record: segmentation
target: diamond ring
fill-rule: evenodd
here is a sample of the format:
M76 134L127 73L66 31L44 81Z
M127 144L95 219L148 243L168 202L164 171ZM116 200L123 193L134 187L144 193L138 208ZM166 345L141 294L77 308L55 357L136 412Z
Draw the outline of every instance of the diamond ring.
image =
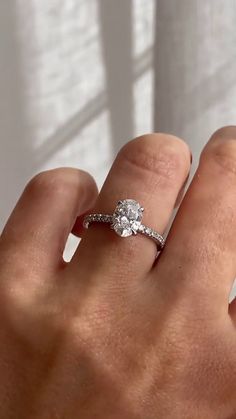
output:
M95 213L86 215L83 222L83 226L87 228L93 223L108 223L111 227L118 235L122 237L126 237L140 233L154 240L157 245L159 251L164 247L165 241L163 237L153 229L142 224L142 220L144 209L138 202L132 199L126 199L124 200L120 200L117 205L113 214L111 215Z

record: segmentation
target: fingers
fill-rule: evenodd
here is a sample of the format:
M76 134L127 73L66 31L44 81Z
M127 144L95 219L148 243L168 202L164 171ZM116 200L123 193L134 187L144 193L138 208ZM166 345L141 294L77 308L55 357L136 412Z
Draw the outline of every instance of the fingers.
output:
M170 135L160 134L152 134L135 139L126 145L119 153L102 189L95 206L93 212L112 214L119 200L129 198L137 200L145 209L143 223L155 229L162 234L167 226L180 190L189 172L190 166L190 153L186 144L181 140ZM84 268L101 272L109 277L123 277L126 282L132 277L136 277L144 274L151 268L156 254L156 244L148 238L140 235L124 238L120 237L107 225L93 224L85 234L71 264L77 269ZM80 267L77 266L80 261Z
M50 267L54 269L61 265L63 252L66 241L78 214L87 210L92 206L97 195L97 189L94 181L90 175L85 172L76 169L68 168L49 170L39 174L32 179L26 187L21 197L9 219L1 237L1 244L0 249L3 261L7 258L12 262L14 257L23 264L27 264L31 269L36 268L42 269Z
M193 297L195 303L204 305L208 299L207 305L218 310L228 310L228 299L236 271L236 136L236 127L227 127L217 131L205 147L201 155L200 163L191 185L184 198L173 224L164 250L155 269L154 274L159 273L161 288L168 291L168 295L185 295L191 305Z

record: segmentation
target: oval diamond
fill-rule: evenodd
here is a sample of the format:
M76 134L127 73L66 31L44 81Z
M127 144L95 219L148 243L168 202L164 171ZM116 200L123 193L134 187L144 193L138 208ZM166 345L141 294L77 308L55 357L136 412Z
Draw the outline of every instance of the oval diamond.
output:
M141 224L143 212L143 208L141 206L137 201L130 199L119 201L117 206L113 215L113 220L112 227L120 237L127 237L133 235L131 234L136 234L138 229Z

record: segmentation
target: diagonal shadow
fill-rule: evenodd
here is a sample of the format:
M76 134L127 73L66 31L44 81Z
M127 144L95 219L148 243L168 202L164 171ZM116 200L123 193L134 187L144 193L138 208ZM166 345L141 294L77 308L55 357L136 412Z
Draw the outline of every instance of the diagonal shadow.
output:
M70 118L64 125L54 132L51 136L46 139L45 143L41 146L37 152L37 165L40 165L61 148L71 139L75 137L80 131L94 119L104 110L107 105L107 100L105 92L100 92L94 99L90 101L77 113Z
M108 99L105 91L103 91L90 101L78 112L69 119L64 125L60 127L49 137L45 141L39 148L37 151L37 165L39 166L65 145L73 138L87 125L93 120L98 117L100 113L102 113L104 109L108 107ZM133 76L134 81L149 69L152 64L152 48L149 48L137 57L134 63Z
M183 120L185 122L185 126L193 120L198 118L203 112L223 99L228 93L236 81L236 74L233 70L233 65L236 61L236 55L225 63L211 76L207 77L195 86L194 88L184 92L184 94L180 91L178 95L173 98L170 90L168 93L167 102L163 107L163 103L158 95L158 87L156 90L156 106L154 125L157 130L166 132L171 131L175 128L181 130L181 124ZM188 122L186 120L186 111L187 112ZM192 107L188 105L192 103ZM166 109L168 109L168 113L166 113ZM159 108L162 107L163 111Z
M134 58L133 71L133 76L134 82L153 66L153 46L150 46L144 51L135 59Z
M196 85L194 88L184 92L180 90L173 96L171 91L167 89L166 93L159 95L160 89L158 89L160 82L156 83L155 94L155 100L154 123L155 129L159 131L170 132L175 131L175 134L180 135L181 127L183 122L187 124L198 118L203 112L223 99L228 93L236 81L236 74L233 69L233 65L236 61L236 54L228 61L218 68L214 74L206 78ZM155 70L155 75L158 70L158 64ZM186 111L188 118L188 122L186 122Z
M198 106L193 106L188 109L188 116L190 120L194 119L198 117L208 108L220 102L224 97L228 95L229 90L235 85L236 77L235 69L236 55L233 55L231 59L227 61L221 66L217 70L213 75L207 77L198 84L192 89L186 93L184 102L189 104L193 98L198 98Z

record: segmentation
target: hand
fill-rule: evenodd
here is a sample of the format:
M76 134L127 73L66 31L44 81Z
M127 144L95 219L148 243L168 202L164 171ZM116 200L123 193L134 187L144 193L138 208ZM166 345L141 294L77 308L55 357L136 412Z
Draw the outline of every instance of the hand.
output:
M74 256L68 264L63 261L63 250L69 233L72 229L77 234L82 233L82 214L92 209L96 212L112 213L119 199L134 198L145 207L144 222L162 234L167 227L177 198L190 170L190 151L184 142L170 135L158 134L148 135L130 142L120 152L98 197L94 181L87 173L73 169L58 169L39 174L27 185L2 234L0 242L0 419L184 419L236 419L236 303L227 304L235 274L236 258L236 128L228 127L216 132L204 149L193 181L182 202L167 239L165 247L155 263L156 249L153 241L139 234L125 239L118 237L107 225L95 224L86 231Z

